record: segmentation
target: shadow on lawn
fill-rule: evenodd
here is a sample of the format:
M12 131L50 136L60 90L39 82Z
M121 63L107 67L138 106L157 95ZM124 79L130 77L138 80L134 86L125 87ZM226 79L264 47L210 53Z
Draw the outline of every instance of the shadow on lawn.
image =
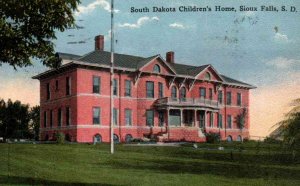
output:
M49 180L38 178L25 177L13 176L9 176L0 175L0 186L1 184L10 185L23 185L21 184L28 185L38 185L61 186L100 186L98 185L105 186L113 186L112 184L98 183L84 183L68 182L64 182Z
M161 159L155 160L152 159L134 163L130 162L122 161L115 159L109 161L107 165L113 168L118 169L151 170L157 172L163 172L177 174L185 173L194 174L208 174L222 176L232 178L248 178L283 179L300 180L300 171L291 169L284 167L273 166L273 167L262 166L250 163L246 164L218 162L210 162L188 161L165 160Z

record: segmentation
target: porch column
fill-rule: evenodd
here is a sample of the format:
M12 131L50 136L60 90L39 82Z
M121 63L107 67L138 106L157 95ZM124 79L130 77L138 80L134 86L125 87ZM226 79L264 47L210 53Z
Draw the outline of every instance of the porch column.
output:
M206 128L207 124L207 112L208 111L204 110L204 127L202 128Z
M194 127L198 127L197 120L197 110L195 108L194 117Z
M183 109L180 109L180 116L181 120L180 118L181 123L181 127L184 127L183 120Z

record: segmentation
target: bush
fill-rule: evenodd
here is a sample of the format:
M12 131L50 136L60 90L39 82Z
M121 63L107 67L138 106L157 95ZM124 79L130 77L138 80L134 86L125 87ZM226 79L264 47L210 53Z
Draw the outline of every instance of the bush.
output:
M215 133L209 132L211 133L206 133L206 142L209 143L213 143L220 142L220 134L219 133Z
M62 133L57 133L56 136L56 142L59 144L64 144L65 140L65 135Z
M283 142L279 140L271 137L268 137L264 139L265 144L266 143L276 144L280 144Z

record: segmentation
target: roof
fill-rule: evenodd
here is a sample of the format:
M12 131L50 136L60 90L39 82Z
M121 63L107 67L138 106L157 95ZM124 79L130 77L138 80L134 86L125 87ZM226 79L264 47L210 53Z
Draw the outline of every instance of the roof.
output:
M137 71L144 66L154 59L159 58L168 65L175 74L180 75L192 77L196 77L199 73L206 69L210 64L198 66L186 65L185 64L171 63L166 62L159 54L149 57L143 57L131 55L114 53L114 66L120 68L125 68L132 71ZM56 55L60 58L68 60L74 60L73 63L76 64L82 64L94 66L110 66L111 54L110 52L98 50L96 50L82 56L73 54L63 53L57 53ZM256 88L251 85L238 80L233 79L224 75L220 75L224 83L251 88ZM39 75L32 77L35 78L39 78ZM47 74L47 72L40 74L43 75Z
M81 56L73 54L63 53L59 52L55 54L57 55L56 56L60 57L61 59L68 60L75 60L81 57Z

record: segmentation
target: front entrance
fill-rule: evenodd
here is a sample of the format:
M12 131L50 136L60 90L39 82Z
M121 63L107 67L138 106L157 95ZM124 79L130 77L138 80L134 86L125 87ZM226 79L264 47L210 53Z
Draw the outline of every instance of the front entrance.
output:
M201 128L205 128L205 111L199 111L199 127Z

